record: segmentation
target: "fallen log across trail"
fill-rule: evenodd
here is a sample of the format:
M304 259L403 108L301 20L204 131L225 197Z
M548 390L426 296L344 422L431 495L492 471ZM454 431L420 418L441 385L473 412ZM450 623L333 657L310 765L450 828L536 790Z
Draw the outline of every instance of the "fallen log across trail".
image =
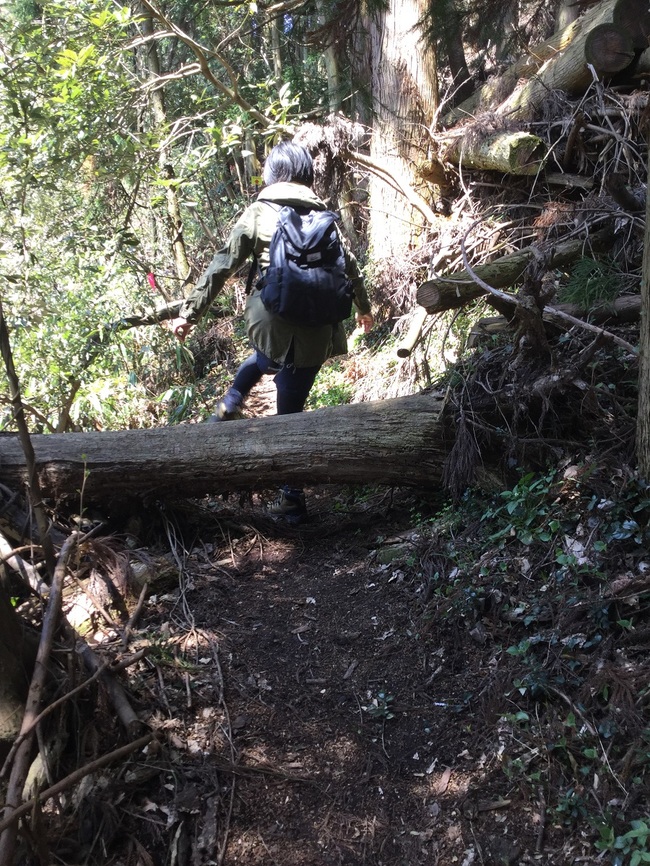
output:
M83 500L84 504L116 501L132 496L166 499L190 498L236 490L262 488L285 483L372 483L423 487L439 486L443 464L451 443L446 443L445 428L452 437L453 423L445 425L442 413L444 401L440 393L425 393L412 396L325 408L299 414L210 424L181 425L152 429L31 436L42 495L50 499ZM0 437L0 482L14 488L24 484L28 474L18 437Z

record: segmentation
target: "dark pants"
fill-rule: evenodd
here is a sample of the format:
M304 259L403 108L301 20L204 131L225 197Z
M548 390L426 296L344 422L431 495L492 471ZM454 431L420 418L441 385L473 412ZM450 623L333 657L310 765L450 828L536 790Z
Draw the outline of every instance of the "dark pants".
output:
M302 411L320 366L304 367L295 367L293 363L293 344L284 363L279 365L257 350L241 365L235 377L232 387L245 398L264 375L273 375L277 390L277 414L282 415L298 413Z

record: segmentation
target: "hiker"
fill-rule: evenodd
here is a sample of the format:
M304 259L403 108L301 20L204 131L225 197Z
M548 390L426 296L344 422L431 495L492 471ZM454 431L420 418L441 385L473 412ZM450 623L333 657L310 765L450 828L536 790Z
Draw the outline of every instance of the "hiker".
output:
M240 418L245 398L265 374L273 375L277 390L277 415L283 415L301 412L319 369L329 357L347 353L347 342L343 324L298 325L270 312L263 303L259 283L248 290L245 311L246 326L254 351L238 370L232 385L220 400L210 421L225 421ZM326 205L313 193L313 163L309 152L301 146L285 140L274 147L267 157L263 174L265 185L256 202L249 206L235 225L225 246L218 251L180 309L180 315L168 324L181 342L221 290L226 280L253 254L263 274L269 263L269 246L277 224L281 206L291 206L307 211L327 211ZM355 258L341 237L345 262L345 273L350 282L357 325L367 332L373 327L373 318L363 280ZM271 513L300 521L306 513L303 491L284 486L275 504L269 508Z

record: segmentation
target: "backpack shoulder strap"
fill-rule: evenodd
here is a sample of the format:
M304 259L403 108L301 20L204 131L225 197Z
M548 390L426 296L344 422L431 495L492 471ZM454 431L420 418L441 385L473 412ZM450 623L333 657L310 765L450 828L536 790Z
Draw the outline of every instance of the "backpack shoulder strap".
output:
M261 276L261 270L257 256L253 255L253 260L250 267L247 278L245 289L245 295L248 296L251 292L256 276L259 270Z

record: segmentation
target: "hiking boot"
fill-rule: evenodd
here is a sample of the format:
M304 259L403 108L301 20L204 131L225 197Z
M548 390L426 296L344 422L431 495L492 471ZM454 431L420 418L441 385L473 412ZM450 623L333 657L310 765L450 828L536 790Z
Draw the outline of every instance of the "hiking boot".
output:
M244 417L242 412L243 398L242 394L234 388L230 388L226 393L222 399L217 405L216 412L208 418L208 423L215 423L223 421L238 420Z
M297 525L304 522L307 518L307 512L304 492L283 486L280 490L277 498L267 506L268 513L273 517L285 520L288 524Z

